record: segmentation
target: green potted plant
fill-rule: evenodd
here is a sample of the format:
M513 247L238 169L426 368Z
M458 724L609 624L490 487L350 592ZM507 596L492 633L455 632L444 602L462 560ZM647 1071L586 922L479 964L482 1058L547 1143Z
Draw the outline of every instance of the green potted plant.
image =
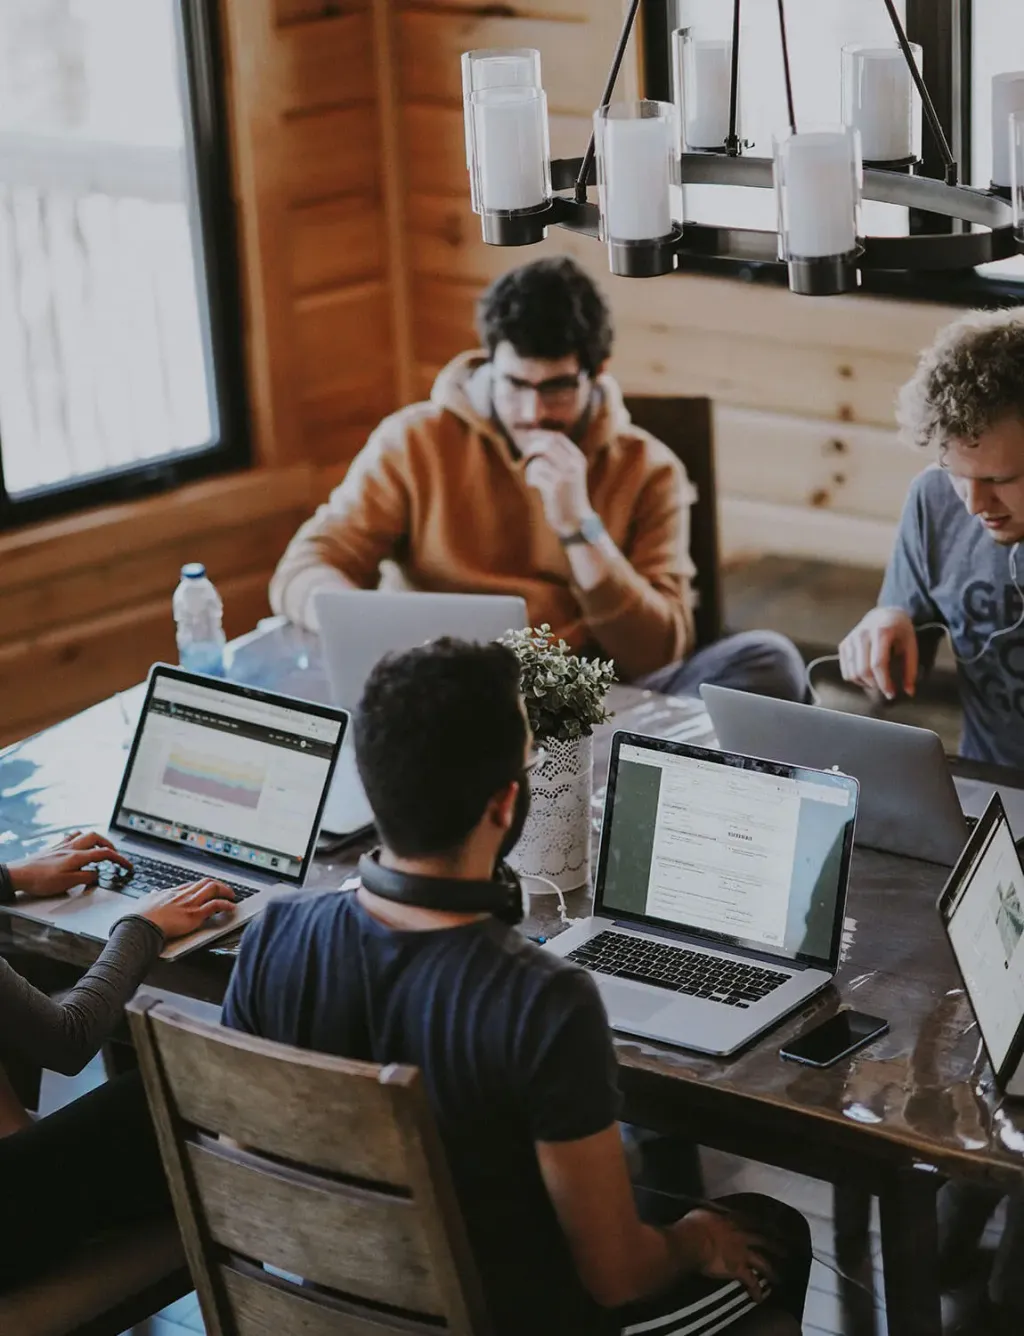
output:
M554 638L548 624L535 628L510 632L501 639L519 659L522 691L535 742L544 750L544 758L531 774L532 803L527 823L510 860L531 889L570 891L588 884L590 871L590 834L593 761L592 728L610 718L604 705L609 687L616 679L611 661L588 660L572 653L566 641Z

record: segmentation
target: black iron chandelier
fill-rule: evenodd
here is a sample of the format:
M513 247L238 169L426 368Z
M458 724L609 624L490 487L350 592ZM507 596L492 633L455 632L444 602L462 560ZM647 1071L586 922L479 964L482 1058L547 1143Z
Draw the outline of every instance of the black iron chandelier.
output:
M739 87L741 0L733 0L732 40L701 40L691 28L673 33L675 101L610 102L640 1L632 0L619 37L588 148L581 159L550 159L547 112L538 51L520 48L469 51L462 56L467 156L473 208L481 217L484 242L517 247L541 241L552 224L605 241L613 274L645 278L672 272L689 256L787 264L790 289L805 295L826 295L856 290L863 270L962 270L1024 253L1024 71L997 75L993 82L993 175L989 191L959 185L958 167L921 73L920 50L910 43L893 0L883 0L897 40L891 47L848 47L843 50L843 124L831 130L799 130L795 113L784 0L777 0L789 130L775 141L773 159L744 156ZM686 221L685 188L691 184L774 188L780 222L776 233ZM957 230L930 235L864 236L859 225L862 198L957 219ZM944 162L945 180L920 176L922 112ZM599 203L589 202L588 187L597 184Z

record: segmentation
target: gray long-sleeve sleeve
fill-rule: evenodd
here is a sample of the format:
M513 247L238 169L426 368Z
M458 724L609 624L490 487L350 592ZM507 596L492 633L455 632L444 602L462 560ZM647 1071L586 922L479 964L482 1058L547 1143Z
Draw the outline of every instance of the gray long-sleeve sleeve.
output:
M18 1054L28 1061L69 1076L80 1072L114 1031L124 1007L159 956L165 942L159 927L140 917L129 917L118 923L99 958L76 985L58 1001L28 984L8 963L0 957L0 1050Z

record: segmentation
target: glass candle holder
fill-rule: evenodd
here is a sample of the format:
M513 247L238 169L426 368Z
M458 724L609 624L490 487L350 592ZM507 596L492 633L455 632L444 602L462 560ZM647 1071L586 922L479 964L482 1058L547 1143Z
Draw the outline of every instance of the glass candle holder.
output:
M472 50L462 53L461 64L467 169L471 177L471 194L473 189L471 163L470 97L473 92L492 87L523 87L540 89L542 87L540 54L538 50L530 48L488 48ZM473 204L474 211L480 212L474 199Z
M1024 72L1003 72L994 76L992 82L992 142L993 148L992 185L1004 189L1011 187L1011 160L1010 117L1015 113L1024 112Z
M780 258L788 263L792 290L814 295L848 291L859 282L856 260L858 255L863 174L858 132L848 127L791 133L775 141L774 172L779 221Z
M594 113L597 167L602 239L608 243L611 272L645 277L670 271L676 265L673 244L677 231L673 218L671 186L679 186L678 123L674 104L646 100L605 106Z
M731 39L696 39L691 29L683 28L673 32L674 93L683 151L707 150L724 152L729 135L731 100L733 45ZM737 138L742 139L740 124L740 102L738 90L737 109Z
M860 133L863 160L868 163L909 165L920 160L922 147L922 103L909 66L899 45L879 47L857 45L844 47L842 55L842 103L844 124ZM911 44L918 70L922 69L922 47Z
M470 95L471 140L471 174L474 210L484 218L484 239L498 244L527 244L544 238L544 228L535 215L546 212L551 200L550 150L546 96L542 89L517 86L501 86L477 90Z

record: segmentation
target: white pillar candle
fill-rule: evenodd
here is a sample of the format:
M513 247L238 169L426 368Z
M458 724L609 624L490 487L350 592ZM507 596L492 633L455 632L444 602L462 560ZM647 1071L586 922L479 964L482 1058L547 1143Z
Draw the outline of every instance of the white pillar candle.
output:
M473 161L472 166L476 195L483 210L505 212L541 207L550 199L550 162L546 99L542 90L519 87L498 87L475 91L471 96Z
M776 147L776 187L780 197L783 258L817 258L847 254L856 248L860 190L856 134L847 130L800 133L782 140Z
M602 115L600 110L596 115L601 136L603 190L602 207L604 230L607 239L619 241L651 240L667 236L672 230L670 190L670 159L674 155L676 138L674 120L664 116ZM610 112L622 112L622 107L601 109Z
M1009 118L1015 112L1024 111L1024 72L1006 72L995 75L992 81L992 136L993 154L992 181L996 186L1007 187L1011 186L1011 172L1010 157L1011 151Z
M681 82L683 95L679 113L683 120L684 142L689 149L723 149L729 133L731 97L732 42L725 40L698 40L691 37L683 40Z
M471 161L470 128L470 97L473 92L492 87L523 87L542 88L539 50L527 48L494 48L473 50L462 53L461 64L464 109L467 171Z
M860 131L864 161L885 162L920 156L920 99L904 54L898 46L877 48L857 47L843 49L843 118L846 125ZM920 46L914 46L914 56L920 70L922 54Z

